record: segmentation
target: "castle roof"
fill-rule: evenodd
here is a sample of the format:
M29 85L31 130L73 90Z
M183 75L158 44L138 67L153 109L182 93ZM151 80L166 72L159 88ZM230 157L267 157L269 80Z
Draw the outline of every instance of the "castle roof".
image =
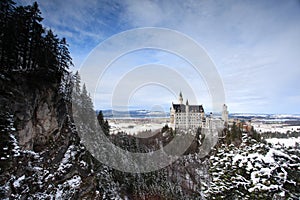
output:
M181 112L186 112L187 107L188 107L189 111L190 112L194 112L198 113L200 112L204 112L203 106L201 105L191 105L185 106L187 105L181 104L172 104L173 108L174 109L176 113Z

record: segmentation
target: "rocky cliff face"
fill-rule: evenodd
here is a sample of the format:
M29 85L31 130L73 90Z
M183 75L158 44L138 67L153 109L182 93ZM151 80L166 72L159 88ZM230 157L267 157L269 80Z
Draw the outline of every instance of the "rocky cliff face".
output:
M93 167L96 162L80 143L80 140L71 122L71 118L68 114L68 108L70 105L64 100L63 96L59 91L59 82L43 80L35 80L39 78L32 75L16 73L12 75L6 75L2 74L0 78L0 85L1 95L0 100L1 132L0 175L0 198L26 199L31 198L37 198L41 199L52 198L80 198L85 197L96 198L96 188L97 182Z
M2 76L0 85L1 85L2 98L0 99L2 112L6 112L13 116L16 128L16 134L19 144L22 149L31 150L41 147L48 143L50 138L52 139L56 137L58 132L60 132L61 127L65 119L66 106L63 102L61 95L58 94L59 83L43 83L39 84L34 81L35 76L16 74L12 76Z

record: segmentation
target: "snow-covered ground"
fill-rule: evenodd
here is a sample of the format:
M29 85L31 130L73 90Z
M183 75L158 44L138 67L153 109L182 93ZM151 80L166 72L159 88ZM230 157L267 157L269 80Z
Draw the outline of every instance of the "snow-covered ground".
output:
M276 121L269 122L267 123L263 121L252 121L251 125L255 128L254 129L260 133L269 132L271 132L276 133L274 132L283 133L292 132L297 131L295 132L300 132L300 126L292 126L285 123L279 123ZM295 146L297 144L295 143L300 143L300 137L296 138L294 137L290 137L292 138L272 138L266 139L267 142L273 144L273 145L278 144L278 143L287 147Z
M294 132L292 131L300 132L300 126L290 126L286 124L277 123L279 124L274 123L270 124L272 123L255 122L252 122L252 124L255 130L261 133L266 132L274 132L287 133L287 131Z
M267 142L272 144L274 145L278 144L278 143L287 147L292 147L296 145L296 143L299 143L300 145L300 137L295 138L293 137L289 138L274 138L266 139Z
M122 131L132 135L138 134L139 133L148 131L155 132L159 130L165 126L165 124L168 124L168 119L164 118L157 118L153 119L109 119L108 121L111 128L110 129L111 134L115 134Z

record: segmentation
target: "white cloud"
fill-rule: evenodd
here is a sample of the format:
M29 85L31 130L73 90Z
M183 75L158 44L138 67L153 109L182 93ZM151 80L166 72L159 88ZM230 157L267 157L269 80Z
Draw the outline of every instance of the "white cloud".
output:
M300 113L297 102L290 100L284 96L296 96L300 93L298 83L300 72L299 56L300 48L300 10L299 1L238 1L234 0L222 1L200 1L196 0L178 1L164 0L166 1L150 0L136 1L132 0L120 1L92 1L71 0L61 1L40 1L43 14L46 18L45 23L56 30L58 34L67 37L71 43L71 51L77 65L81 63L95 45L111 35L130 28L154 26L173 29L184 33L191 37L204 47L214 62L223 80L229 109L244 112L270 112L278 110L278 98L281 98L281 110ZM203 80L200 80L201 86L197 85L199 77L194 74L193 69L180 58L175 56L168 56L168 53L152 52L148 54L143 53L134 57L124 56L117 65L134 66L151 62L172 66L186 79L192 84L201 102L209 104L210 100L207 88L203 87ZM110 81L106 81L103 99L112 92L113 82L118 80L126 68L117 67L116 71L108 71L106 75ZM164 42L168 43L172 46L190 51L190 47L178 42L172 38L160 38ZM141 102L142 95L139 95L135 102ZM120 41L124 45L128 45L131 41ZM108 106L108 102L102 104Z

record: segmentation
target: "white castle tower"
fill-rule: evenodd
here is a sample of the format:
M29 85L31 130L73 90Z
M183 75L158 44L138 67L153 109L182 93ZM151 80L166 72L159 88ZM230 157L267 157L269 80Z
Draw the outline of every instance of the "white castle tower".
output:
M228 123L228 114L227 105L225 104L223 106L222 115L222 119L227 125Z

